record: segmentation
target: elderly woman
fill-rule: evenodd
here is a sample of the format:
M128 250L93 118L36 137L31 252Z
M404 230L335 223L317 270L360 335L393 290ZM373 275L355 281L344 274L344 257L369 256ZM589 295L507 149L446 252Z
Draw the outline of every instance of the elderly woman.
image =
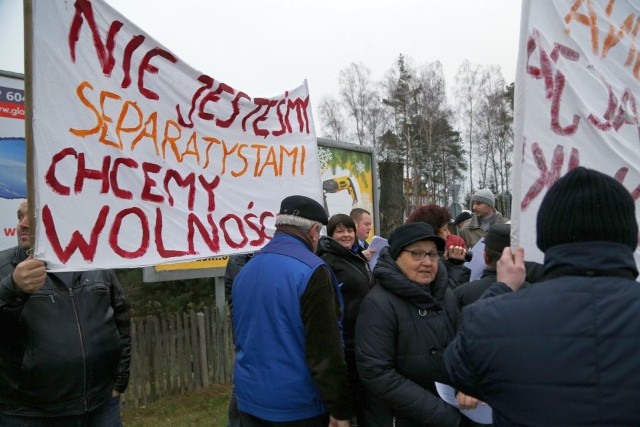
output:
M341 284L340 289L344 303L343 334L350 389L354 399L358 425L366 426L363 413L364 391L358 376L355 363L355 342L354 335L356 320L362 301L373 286L374 280L366 259L356 237L356 226L354 221L349 215L337 214L331 217L327 225L327 234L331 237L323 236L319 241L317 253L331 268Z
M356 359L358 371L366 390L366 410L367 426L459 426L460 412L439 398L433 382L447 382L443 369L441 355L455 335L459 314L452 290L447 286L445 273L438 267L446 241L435 234L431 226L422 222L400 225L389 236L389 247L382 250L374 271L376 285L369 293L362 303L356 326Z
M431 205L426 205L416 208L409 216L406 223L423 222L429 224L434 230L436 235L447 241L452 235L449 230L449 225L451 218L449 211L445 208L433 204ZM455 288L462 284L470 281L471 270L467 267L463 265L467 251L466 244L447 246L441 264L444 264L447 274L447 282L450 288Z

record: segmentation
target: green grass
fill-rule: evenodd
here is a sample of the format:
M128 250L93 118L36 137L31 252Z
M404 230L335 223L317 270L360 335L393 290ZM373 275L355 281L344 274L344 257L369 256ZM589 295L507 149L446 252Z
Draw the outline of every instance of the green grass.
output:
M137 408L125 409L123 413L123 420L125 427L193 427L200 426L223 427L227 424L227 409L231 386L215 384L205 390L195 391L188 394L163 398L143 408Z

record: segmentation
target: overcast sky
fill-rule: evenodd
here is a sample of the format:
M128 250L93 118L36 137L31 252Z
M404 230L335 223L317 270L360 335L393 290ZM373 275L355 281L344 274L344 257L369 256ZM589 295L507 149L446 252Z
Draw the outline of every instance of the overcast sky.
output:
M399 54L405 54L417 65L438 60L443 64L448 92L452 87L458 66L466 59L476 64L499 65L507 83L515 80L521 2L517 0L241 0L226 1L193 0L107 0L109 4L191 66L253 96L272 96L298 86L307 78L316 122L319 118L317 107L323 96L338 94L338 73L352 62L362 63L371 69L373 80L380 80L395 63ZM0 70L23 73L22 0L0 0Z

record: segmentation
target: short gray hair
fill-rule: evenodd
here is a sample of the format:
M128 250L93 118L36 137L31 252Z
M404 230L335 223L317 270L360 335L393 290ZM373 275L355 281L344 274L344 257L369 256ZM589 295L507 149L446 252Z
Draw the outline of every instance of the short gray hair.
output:
M321 229L323 226L323 224L319 222L295 215L282 214L278 214L275 223L276 227L280 225L285 225L297 227L306 232L310 230L314 225L318 225Z

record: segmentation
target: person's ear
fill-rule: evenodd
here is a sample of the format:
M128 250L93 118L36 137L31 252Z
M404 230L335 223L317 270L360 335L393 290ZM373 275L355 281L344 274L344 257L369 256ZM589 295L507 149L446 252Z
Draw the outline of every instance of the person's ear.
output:
M318 230L318 237L319 235L320 230L319 229L319 225L317 224L313 224L311 228L309 230L309 237L313 240L314 240L313 235L314 237L314 231Z

